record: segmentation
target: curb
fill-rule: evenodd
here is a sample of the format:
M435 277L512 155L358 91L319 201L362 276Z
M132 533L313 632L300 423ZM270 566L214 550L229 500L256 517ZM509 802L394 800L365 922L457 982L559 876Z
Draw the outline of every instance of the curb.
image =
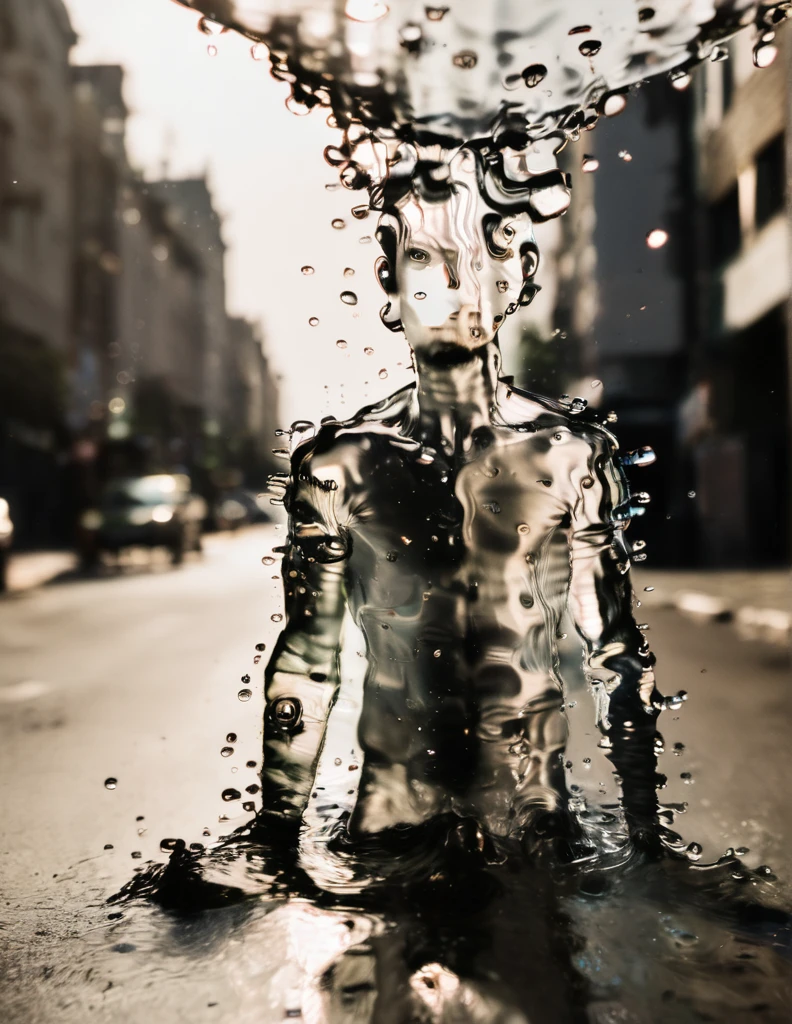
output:
M663 603L695 621L702 622L709 621L729 623L742 639L762 642L781 647L789 647L792 642L792 614L780 609L747 606L731 607L724 601L707 593L689 590L679 590Z

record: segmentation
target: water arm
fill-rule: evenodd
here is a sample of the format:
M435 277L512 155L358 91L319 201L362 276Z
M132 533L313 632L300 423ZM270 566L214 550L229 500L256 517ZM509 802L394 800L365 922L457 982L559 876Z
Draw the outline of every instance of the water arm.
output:
M608 440L596 439L586 472L581 481L572 518L570 611L584 643L586 675L594 691L598 712L598 723L611 761L621 781L625 814L632 836L649 838L654 834L657 814L655 741L658 695L655 687L654 658L632 615L632 589L629 573L629 554L624 534L625 516L630 515L629 491L621 470L615 465Z
M265 674L264 770L263 775L264 809L299 818L310 796L330 708L338 687L338 645L345 604L345 577L346 561L337 523L338 492L325 482L311 477L307 470L310 459L295 465L286 504L289 511L289 543L283 562L286 625L277 642Z

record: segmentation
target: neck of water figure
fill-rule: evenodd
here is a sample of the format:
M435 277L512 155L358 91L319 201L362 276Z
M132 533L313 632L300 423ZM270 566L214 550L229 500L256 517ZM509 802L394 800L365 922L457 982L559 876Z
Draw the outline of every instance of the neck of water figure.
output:
M471 351L456 346L431 349L416 346L414 354L417 376L417 393L421 431L426 443L441 446L447 455L464 450L475 429L491 424L500 364L500 351L495 341Z

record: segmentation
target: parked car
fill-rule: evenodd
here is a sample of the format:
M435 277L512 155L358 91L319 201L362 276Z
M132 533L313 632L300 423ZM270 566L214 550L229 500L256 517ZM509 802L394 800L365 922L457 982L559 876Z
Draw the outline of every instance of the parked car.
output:
M14 530L7 501L0 497L0 593L7 589L7 574L10 548L12 543Z
M183 475L158 474L147 476L114 480L107 484L97 507L84 511L80 519L79 548L82 561L87 565L97 562L102 552L116 553L128 547L166 547L174 564L180 563L187 551L201 551L202 522L206 514L206 504L203 499L191 493L189 479Z
M244 488L236 488L227 491L220 496L214 504L212 517L215 528L221 530L235 529L241 526L253 523L269 522L270 518L266 495L259 497L256 493Z

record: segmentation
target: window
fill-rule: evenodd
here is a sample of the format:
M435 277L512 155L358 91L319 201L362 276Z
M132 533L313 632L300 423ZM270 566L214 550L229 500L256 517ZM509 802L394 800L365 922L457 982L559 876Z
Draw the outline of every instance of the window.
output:
M756 225L759 229L784 208L785 188L784 136L780 133L756 156Z
M710 266L714 268L722 266L734 257L740 249L741 240L738 189L736 183L725 196L710 206L707 215L708 224L709 258Z

